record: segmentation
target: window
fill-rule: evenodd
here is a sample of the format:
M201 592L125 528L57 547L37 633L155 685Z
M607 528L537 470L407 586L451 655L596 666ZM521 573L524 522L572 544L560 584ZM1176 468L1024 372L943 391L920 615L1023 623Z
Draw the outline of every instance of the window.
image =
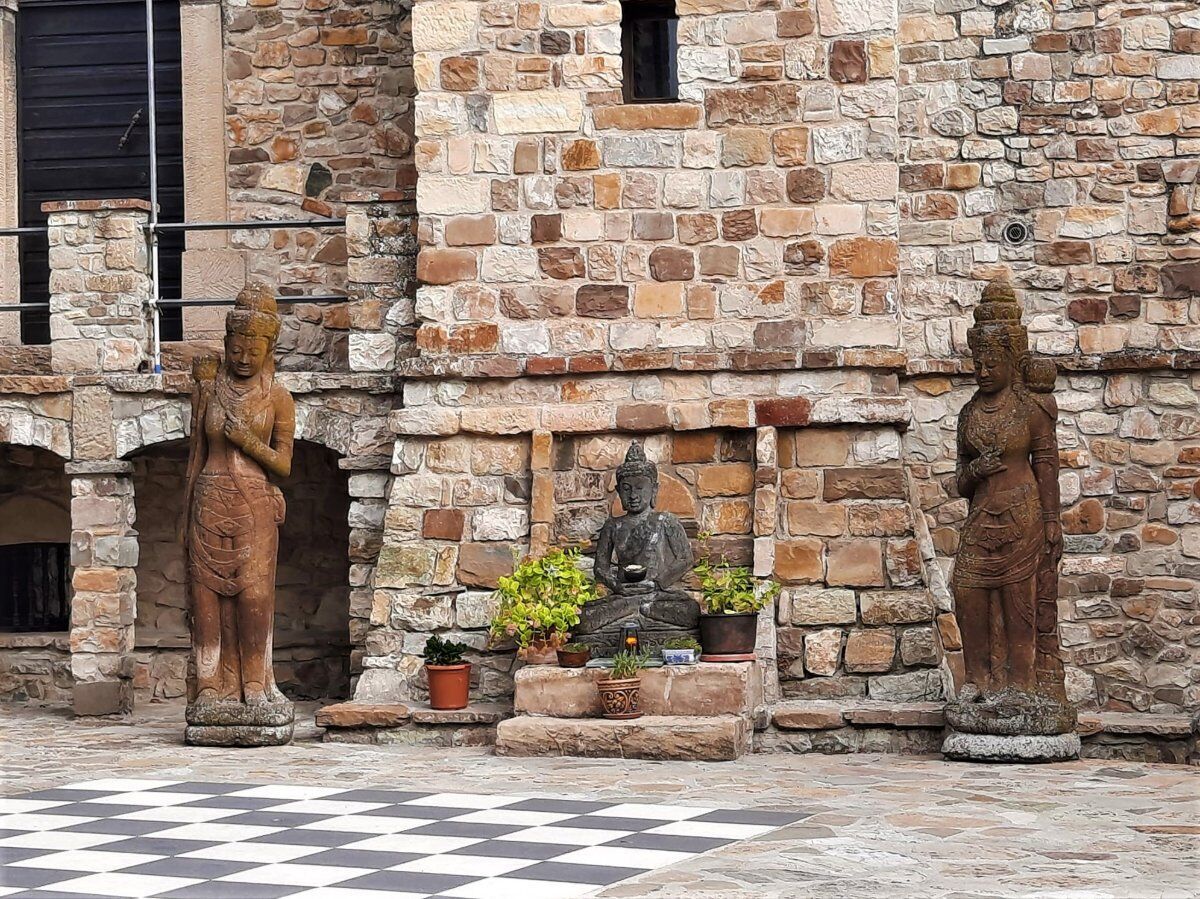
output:
M15 632L46 631L66 631L69 626L70 609L68 596L69 574L69 545L53 543L27 543L0 546L0 631Z
M624 98L626 103L670 102L678 99L677 49L678 43L677 33L678 19L673 2L661 2L657 0L623 0L622 5L622 52L624 75Z

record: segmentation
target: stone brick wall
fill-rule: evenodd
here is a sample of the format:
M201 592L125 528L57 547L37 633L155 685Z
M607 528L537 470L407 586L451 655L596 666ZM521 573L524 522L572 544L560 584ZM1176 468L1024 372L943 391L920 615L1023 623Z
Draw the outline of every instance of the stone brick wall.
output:
M545 371L546 357L601 357L587 364L617 364L640 354L735 354L742 367L795 364L807 350L828 361L847 348L858 364L895 357L860 349L898 347L895 61L893 5L827 3L819 15L805 5L775 2L750 12L740 4L694 0L678 4L680 103L629 105L621 104L620 3L551 2L527 6L423 0L413 7L420 238L417 344L427 356L504 353Z
M939 607L934 593L927 589L922 548L917 538L905 469L901 466L899 434L893 429L809 428L779 432L779 518L775 548L775 572L785 587L778 605L778 650L781 691L784 697L823 698L866 697L914 702L942 697L942 639L934 630L935 615L950 611Z
M408 0L311 0L301 3L256 2L224 4L224 39L229 219L342 217L349 194L366 189L393 192L411 207L414 187L413 152L414 91ZM336 230L292 229L232 231L229 246L240 251L244 269L233 276L279 285L280 293L338 293L347 286L347 236ZM280 368L300 370L346 370L349 324L346 308L308 305L288 309L280 339Z

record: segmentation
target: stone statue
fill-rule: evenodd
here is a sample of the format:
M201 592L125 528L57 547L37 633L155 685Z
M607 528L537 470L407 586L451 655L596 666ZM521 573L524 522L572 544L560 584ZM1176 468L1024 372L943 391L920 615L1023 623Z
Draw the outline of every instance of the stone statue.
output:
M699 605L682 590L672 589L693 565L693 555L687 535L677 515L653 509L658 493L658 468L646 458L643 447L634 441L616 472L617 494L625 515L609 517L600 530L596 546L595 573L597 580L607 588L609 595L585 605L574 637L603 651L616 651L621 623L632 620L640 624L644 641L657 642L676 636L696 636Z
M279 745L291 740L294 717L292 703L277 690L272 667L272 640L278 536L285 512L284 498L269 476L286 477L291 469L295 418L294 403L288 391L275 382L273 353L281 325L272 290L258 284L242 290L227 318L224 365L211 355L195 362L184 537L187 556L193 653L195 672L188 699L186 741L198 745Z
M1078 756L1079 742L1074 732L1075 710L1066 702L1063 668L1057 634L1058 565L1063 551L1058 478L1057 407L1052 394L1056 372L1052 361L1031 358L1018 300L1010 284L997 282L986 286L968 337L979 390L959 414L957 488L970 504L951 581L962 638L967 681L957 701L947 704L946 717L952 730L942 750L951 757L984 760L1053 760Z

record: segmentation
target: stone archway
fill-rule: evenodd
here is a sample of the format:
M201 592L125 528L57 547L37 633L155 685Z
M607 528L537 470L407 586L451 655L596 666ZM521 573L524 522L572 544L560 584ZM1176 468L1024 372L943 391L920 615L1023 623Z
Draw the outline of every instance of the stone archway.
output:
M0 699L65 705L71 703L73 683L68 637L71 594L69 547L71 540L71 485L62 458L49 450L29 445L0 444Z
M291 476L280 483L288 508L281 534L277 582L274 646L275 671L280 688L293 699L337 699L349 696L349 542L347 475L338 466L338 454L317 444L297 439ZM189 645L185 556L178 539L187 459L187 441L178 440L146 447L131 456L139 545L137 611L135 629L135 685L140 699L153 701L177 699L185 695Z

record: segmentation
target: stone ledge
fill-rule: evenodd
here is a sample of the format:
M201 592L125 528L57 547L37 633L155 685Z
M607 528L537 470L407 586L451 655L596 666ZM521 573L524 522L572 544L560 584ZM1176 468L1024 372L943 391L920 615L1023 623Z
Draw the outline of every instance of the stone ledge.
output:
M35 396L49 394L67 392L70 388L70 379L65 376L57 375L45 375L31 374L29 375L0 375L0 395L10 395L14 394ZM7 354L8 348L4 348L3 353Z
M756 663L702 663L691 666L668 666L642 670L641 707L647 716L708 717L731 715L750 715L761 700L761 679ZM550 666L526 666L515 674L514 712L519 715L575 719L601 717L602 709L596 682L609 675L605 670L592 668L569 669Z
M500 723L496 735L496 755L521 757L566 756L691 761L714 761L735 760L749 751L751 729L743 717L730 715L713 717L651 716L630 720L548 718L528 716L519 716Z
M43 202L40 211L47 213L78 212L118 211L136 211L149 213L152 207L150 202L146 200L133 198L112 199L64 200Z
M31 632L27 633L16 632L12 633L0 633L0 650L51 649L66 652L70 651L70 641L69 632Z
M850 702L822 701L791 701L782 703L775 707L770 721L780 730L821 730L838 728L848 725L860 727L937 728L944 727L943 702L924 702L898 703L865 700Z
M674 352L669 350L632 352L615 354L595 353L566 356L530 356L495 354L426 355L400 360L396 370L398 376L414 380L450 377L468 379L508 379L526 376L548 376L569 374L625 373L665 370L687 372L747 372L811 370L842 368L859 368L904 371L908 363L907 357L901 350L882 348L844 348L840 349L793 351Z
M1077 373L1170 370L1200 370L1200 351L1190 350L1128 350L1115 353L1040 357L1053 361L1061 371L1068 371ZM908 361L904 370L905 375L914 376L939 374L948 375L970 375L973 371L973 366L969 358L954 357L950 358L915 358Z
M362 703L350 701L323 707L317 711L315 718L317 726L329 728L388 727L400 726L412 718L412 709L405 703Z
M1115 712L1083 712L1078 715L1077 731L1081 736L1088 737L1099 733L1127 735L1145 735L1186 739L1192 735L1192 726L1190 716L1184 713L1176 714L1150 714Z
M513 435L542 430L559 433L690 431L717 428L754 428L759 426L794 427L858 424L888 424L904 429L911 422L912 409L906 398L891 396L843 396L818 398L815 402L804 397L780 398L747 398L667 403L558 403L543 407L526 405L477 407L418 406L391 411L387 422L393 433L403 436L448 436L461 433L493 435Z
M425 705L413 706L412 711L412 721L416 724L439 725L495 725L512 715L512 707L499 703L472 703L463 709L453 710L436 710Z

